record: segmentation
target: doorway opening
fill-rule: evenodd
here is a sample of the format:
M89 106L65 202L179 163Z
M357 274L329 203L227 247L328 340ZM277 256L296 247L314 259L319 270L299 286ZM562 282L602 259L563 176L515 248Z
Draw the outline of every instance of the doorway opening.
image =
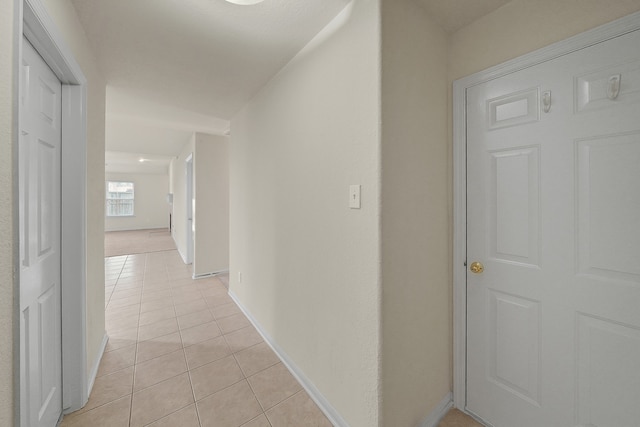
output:
M186 187L186 233L187 250L186 259L186 264L192 264L194 256L194 220L193 216L195 211L194 206L195 202L193 184L193 154L190 154L185 161L186 165L185 171L186 177L185 183Z

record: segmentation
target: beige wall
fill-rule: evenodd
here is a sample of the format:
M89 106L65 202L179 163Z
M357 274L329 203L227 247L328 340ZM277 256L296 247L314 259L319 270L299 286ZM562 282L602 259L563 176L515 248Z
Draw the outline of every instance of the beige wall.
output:
M14 280L13 275L14 257L16 220L14 216L13 193L14 178L13 153L15 112L14 105L15 88L14 83L14 35L15 29L13 0L0 0L0 58L4 58L0 62L0 384L4 385L0 389L0 426L12 426L14 405L13 394L14 366L13 362L14 352Z
M106 173L106 181L125 181L134 183L135 201L133 217L105 217L105 231L150 229L157 228L168 228L169 224L169 215L170 207L167 201L167 195L169 192L169 174L145 174L123 173Z
M88 82L88 98L87 115L88 119L87 136L87 248L87 288L86 292L87 308L87 370L92 369L100 351L105 331L104 312L104 193L105 109L105 81L99 70L98 65L92 53L83 29L69 0L42 0L51 16L71 49Z
M447 38L445 33L415 0L384 0L382 11L382 287L383 410L384 426L414 427L419 425L450 392L450 299L449 222L447 180L449 172L447 157Z
M231 121L231 290L259 323L352 427L378 426L379 384L379 175L380 33L378 0L359 0L350 5L290 63ZM348 209L349 184L362 184L362 209Z
M172 234L178 250L185 260L187 256L187 242L186 219L187 208L186 193L186 159L193 153L193 188L195 201L194 220L195 233L193 259L193 274L197 276L227 270L229 266L229 207L228 137L195 133L183 148L179 156L170 163L170 184L173 194Z
M175 162L173 158L169 165L169 172L168 170L169 178L169 193L173 194L174 190L174 172Z
M640 10L640 0L514 0L486 16L452 34L450 41L449 70L451 81L460 78L564 39L631 13Z
M194 164L195 177L196 209L194 216L196 234L195 232L193 274L196 276L229 270L229 150L227 137L196 133Z
M183 148L179 156L171 162L171 182L170 186L173 192L172 234L178 250L184 260L187 256L186 211L187 204L186 199L186 168L185 164L187 157L195 152L195 133Z

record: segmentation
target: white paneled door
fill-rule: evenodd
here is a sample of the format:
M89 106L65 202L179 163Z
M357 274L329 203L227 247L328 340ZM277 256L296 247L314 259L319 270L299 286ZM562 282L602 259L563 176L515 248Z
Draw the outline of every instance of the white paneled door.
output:
M61 192L61 83L27 40L23 38L23 59L21 75L19 171L20 273L21 396L21 426L54 427L62 411L61 344L61 232L60 226Z
M640 424L640 30L471 88L467 92L467 409L495 427L632 427Z

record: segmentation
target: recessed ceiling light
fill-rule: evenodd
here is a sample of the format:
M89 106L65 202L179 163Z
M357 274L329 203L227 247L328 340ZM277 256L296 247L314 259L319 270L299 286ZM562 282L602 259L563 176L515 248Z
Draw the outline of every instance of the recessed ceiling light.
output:
M141 163L145 162L147 159L141 158L139 160L140 164Z
M265 0L226 0L227 2L239 5L254 5L260 3Z

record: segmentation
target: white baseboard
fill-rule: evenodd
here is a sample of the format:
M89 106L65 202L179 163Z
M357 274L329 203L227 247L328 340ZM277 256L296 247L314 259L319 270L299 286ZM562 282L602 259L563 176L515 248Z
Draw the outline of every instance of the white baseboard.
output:
M420 425L420 427L437 427L438 425L452 407L453 405L453 396L451 392L449 392L434 409L423 421Z
M229 294L263 338L293 375L300 383L311 398L335 427L349 427L349 425L315 386L297 366L291 359L265 331L257 321L245 307L241 303L233 292L229 292Z
M99 352L97 357L94 361L94 363L89 374L87 389L87 399L90 395L94 385L102 358L106 349L109 338L105 331Z
M148 226L137 228L139 227L133 228L113 228L107 229L105 226L105 232L110 232L131 231L137 231L158 230L164 230L169 231L169 229L168 225L164 225L166 226Z
M202 273L197 275L193 275L193 279L199 279L203 278L210 277L222 274L227 274L229 273L229 269L225 269L227 270L221 270L213 272L206 273Z

